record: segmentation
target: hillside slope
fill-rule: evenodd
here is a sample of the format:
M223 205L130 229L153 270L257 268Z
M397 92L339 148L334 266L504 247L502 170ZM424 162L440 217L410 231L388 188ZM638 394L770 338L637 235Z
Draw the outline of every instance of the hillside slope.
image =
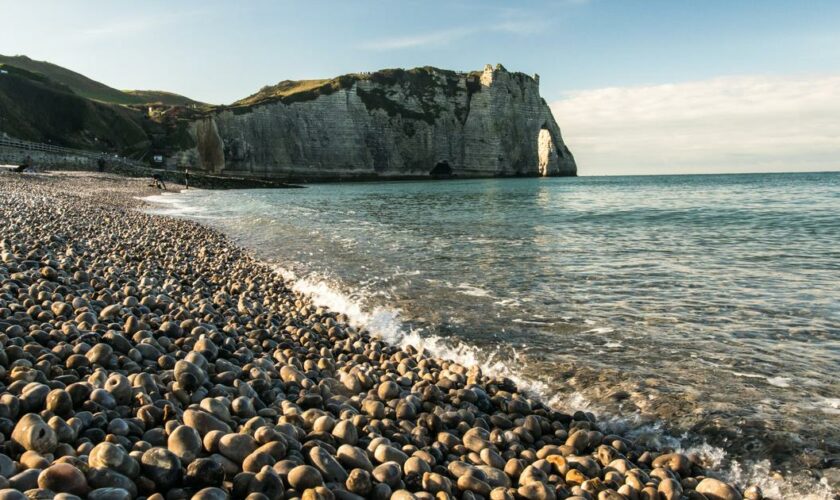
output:
M108 86L66 68L44 61L37 61L24 56L8 56L0 55L0 64L4 64L42 75L57 83L63 84L79 96L102 102L125 105L137 105L153 103L160 103L170 105L196 105L203 104L183 96L169 92L136 90L128 91L122 91Z
M135 152L144 151L149 145L148 133L144 126L145 118L141 112L126 107L103 103L79 96L67 86L56 82L40 74L9 65L0 65L0 131L17 138L69 147L104 151Z
M158 104L172 106L208 106L206 104L175 93L157 90L124 90L123 93L132 97L140 101L144 104Z

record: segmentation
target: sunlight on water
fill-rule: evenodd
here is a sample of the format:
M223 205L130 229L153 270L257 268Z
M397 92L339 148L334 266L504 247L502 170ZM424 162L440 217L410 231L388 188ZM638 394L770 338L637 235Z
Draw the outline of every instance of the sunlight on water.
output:
M274 265L321 304L342 312L391 342L409 343L512 378L562 408L592 410L614 425L628 429L657 429L662 436L679 436L678 447L708 447L729 476L745 482L764 472L771 490L789 494L798 485L772 479L771 471L817 468L840 454L840 387L835 380L840 366L840 183L840 174L535 179L318 185L301 190L193 191L163 199L165 212L209 220Z

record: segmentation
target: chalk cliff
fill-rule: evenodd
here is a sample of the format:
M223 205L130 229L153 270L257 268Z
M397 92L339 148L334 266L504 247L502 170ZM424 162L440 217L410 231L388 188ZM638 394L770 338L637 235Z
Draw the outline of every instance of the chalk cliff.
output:
M295 180L433 177L438 176L473 177L510 176L576 176L574 157L565 145L552 112L539 93L539 77L509 72L500 65L487 67L481 72L461 73L428 67L409 70L385 70L373 73L346 75L332 80L279 83L230 106L218 107L191 123L189 129L196 146L173 154L169 162L221 174Z

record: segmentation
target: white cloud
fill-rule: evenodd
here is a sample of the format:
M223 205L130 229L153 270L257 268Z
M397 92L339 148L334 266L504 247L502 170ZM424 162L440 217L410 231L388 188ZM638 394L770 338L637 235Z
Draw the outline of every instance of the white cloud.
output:
M150 15L134 13L111 18L105 22L98 25L79 29L77 33L87 39L97 39L138 35L147 35L152 32L172 29L172 26L182 22L186 19L195 18L207 14L210 9L194 9L192 10L178 11L170 10L163 14Z
M82 29L80 32L83 36L91 38L105 38L115 36L121 36L139 34L152 30L160 26L161 24L166 23L166 19L150 18L142 18L138 19L133 19L114 21L94 27Z
M373 40L359 44L358 47L362 49L379 51L394 50L428 46L436 46L445 45L463 38L475 32L477 30L466 28L457 28L453 29L430 32L422 34Z
M358 49L377 51L397 50L421 47L427 47L444 46L468 37L485 33L505 33L520 36L524 36L541 33L547 28L548 24L545 20L531 19L533 20L507 20L492 24L474 27L459 27L406 36L379 39L363 42L357 45Z
M575 155L581 174L670 173L840 169L840 76L799 77L739 76L676 84L634 87L617 87L573 92L551 106L563 131L566 142Z

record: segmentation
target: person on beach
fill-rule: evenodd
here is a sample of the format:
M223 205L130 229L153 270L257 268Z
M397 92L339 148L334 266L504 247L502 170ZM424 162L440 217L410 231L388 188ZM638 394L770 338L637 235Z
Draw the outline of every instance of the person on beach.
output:
M15 170L16 172L21 173L31 169L32 165L32 160L30 155L27 155L24 160L22 164L18 166Z
M100 157L97 161L97 168L99 172L104 172L106 166L106 162L104 158L105 157Z
M148 186L164 190L167 190L166 186L160 174L155 173L152 177L152 182L153 183Z
M185 168L184 180L185 182L185 189L189 189L189 168Z

